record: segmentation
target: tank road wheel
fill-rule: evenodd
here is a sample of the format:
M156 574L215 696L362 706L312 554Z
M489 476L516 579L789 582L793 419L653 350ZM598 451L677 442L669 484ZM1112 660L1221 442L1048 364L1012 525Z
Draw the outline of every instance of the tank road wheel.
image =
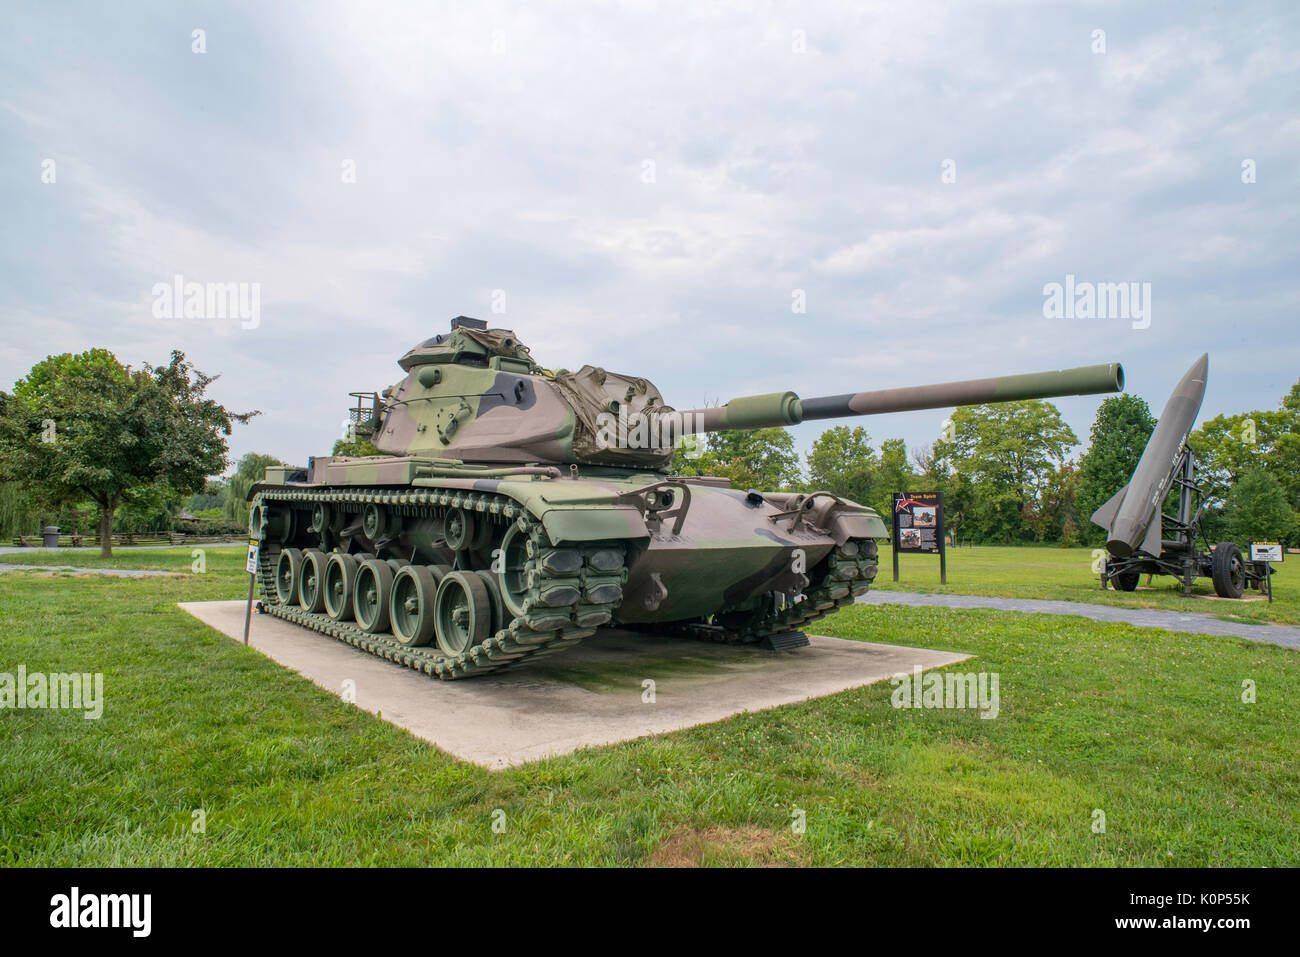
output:
M264 533L275 515L279 524L298 530L277 541L273 534L262 553L261 579L269 592L264 610L277 618L341 641L369 654L443 680L470 678L516 666L519 662L567 650L613 619L629 574L625 558L630 544L622 538L560 546L551 543L543 525L507 496L489 492L445 498L443 492L393 494L391 489L347 489L293 487L261 491L252 504L263 506L256 524ZM370 542L362 534L365 505L382 508L384 531ZM459 501L463 514L453 522L451 537L459 552L445 547L446 506ZM378 532L373 510L367 531ZM350 599L352 622L342 605ZM527 612L514 614L510 604Z
M354 617L353 600L353 591L359 564L352 556L334 552L328 557L324 579L324 601L326 613L336 621L350 620Z
M377 505L372 503L366 505L362 513L362 532L366 539L373 543L382 537L388 526L388 518L384 511Z
M487 589L492 611L492 619L489 631L493 634L506 627L508 623L496 575L488 570L479 570L474 573L482 579Z
M498 561L498 583L503 604L513 617L521 617L526 614L524 602L528 595L527 567L528 559L527 547L528 541L527 534L516 524L509 527L502 540Z
M281 604L290 605L296 604L302 565L302 551L295 548L286 548L280 552L276 567L275 586L276 596Z
M324 582L327 559L326 554L317 549L305 549L302 554L302 562L298 586L299 603L306 612L319 613L325 608L325 593Z
M259 503L250 508L250 534L252 538L261 540L288 541L292 536L295 525L293 509L274 507L268 503Z
M444 522L444 538L448 548L459 552L469 547L474 539L477 525L474 517L463 509L458 507L449 509Z
M430 569L424 566L409 565L404 567L394 576L390 604L390 620L394 636L400 643L412 647L428 645L433 636L435 628L434 606L437 592L437 583Z
M449 657L456 657L484 641L490 634L492 612L489 594L483 580L475 572L455 571L443 577L438 587L435 599L435 625L438 648Z
M254 505L250 508L249 517L249 523L250 537L255 540L261 540L267 536L264 526L266 521L266 507L259 503Z
M1130 592L1135 591L1141 578L1141 573L1137 571L1131 571L1118 574L1112 579L1117 590L1121 591Z
M322 502L318 502L313 505L311 513L312 517L311 524L308 531L319 533L324 530L329 526L331 518L331 512L328 504Z
M1245 565L1240 550L1236 544L1228 542L1219 544L1213 549L1211 565L1213 585L1218 596L1228 598L1239 598L1243 596L1246 577Z
M373 559L362 563L358 568L353 583L353 609L356 621L364 632L371 634L387 632L390 624L390 603L394 573L387 563Z

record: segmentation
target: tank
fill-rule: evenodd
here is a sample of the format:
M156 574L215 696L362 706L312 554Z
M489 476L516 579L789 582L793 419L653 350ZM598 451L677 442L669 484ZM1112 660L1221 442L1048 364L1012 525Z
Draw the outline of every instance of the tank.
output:
M378 393L353 393L352 430L381 453L366 457L314 456L305 468L274 468L250 490L250 533L258 545L259 610L444 680L480 675L568 649L606 625L780 649L807 644L804 628L867 591L877 572L877 539L887 538L886 524L875 510L823 490L809 493L732 488L725 479L672 474L673 446L709 431L789 426L805 421L1121 390L1124 372L1117 362L1062 371L802 399L792 391L745 397L712 408L676 410L647 379L587 365L575 372L543 369L514 333L463 316L401 357L402 380Z

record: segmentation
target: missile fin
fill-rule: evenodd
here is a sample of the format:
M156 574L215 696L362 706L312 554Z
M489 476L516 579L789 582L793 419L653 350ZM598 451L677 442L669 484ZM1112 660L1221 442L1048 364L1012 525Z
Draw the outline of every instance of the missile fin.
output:
M1157 510L1147 530L1140 549L1144 551L1150 556L1158 558L1162 550L1162 513Z
M1129 488L1128 483L1093 513L1091 517L1091 522L1108 531L1118 511Z

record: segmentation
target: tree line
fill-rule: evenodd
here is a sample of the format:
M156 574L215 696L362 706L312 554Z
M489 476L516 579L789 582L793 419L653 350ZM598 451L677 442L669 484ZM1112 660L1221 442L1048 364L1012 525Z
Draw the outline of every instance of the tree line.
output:
M113 531L193 530L243 532L248 522L247 490L279 459L259 452L244 456L227 479L227 436L258 412L233 413L204 394L215 378L198 371L176 350L164 366L125 367L106 349L47 357L0 397L0 537L37 533L44 523L77 533L95 529L108 555ZM692 455L679 447L672 464L677 473L727 477L737 488L832 492L888 514L893 491L943 491L947 529L957 540L994 544L1043 543L1100 544L1104 532L1090 523L1089 515L1127 482L1156 423L1145 400L1125 393L1102 400L1082 455L1071 457L1080 442L1050 401L1031 400L956 409L934 442L909 450L901 438L884 439L877 449L864 426L837 425L821 433L802 462L790 431L781 428L712 433ZM1211 541L1273 538L1295 545L1300 538L1300 387L1299 381L1274 409L1215 416L1191 434L1207 510L1203 525ZM337 441L333 454L376 454L367 441Z

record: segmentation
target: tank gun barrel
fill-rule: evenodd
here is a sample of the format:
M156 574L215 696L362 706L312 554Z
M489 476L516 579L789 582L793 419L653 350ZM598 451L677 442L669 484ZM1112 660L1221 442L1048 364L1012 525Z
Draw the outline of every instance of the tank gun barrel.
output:
M1107 363L1056 371L977 379L949 383L888 389L802 399L793 392L775 393L734 399L722 406L674 413L682 418L682 433L753 429L789 426L808 421L906 411L1122 391L1124 383L1123 369L1119 363Z

